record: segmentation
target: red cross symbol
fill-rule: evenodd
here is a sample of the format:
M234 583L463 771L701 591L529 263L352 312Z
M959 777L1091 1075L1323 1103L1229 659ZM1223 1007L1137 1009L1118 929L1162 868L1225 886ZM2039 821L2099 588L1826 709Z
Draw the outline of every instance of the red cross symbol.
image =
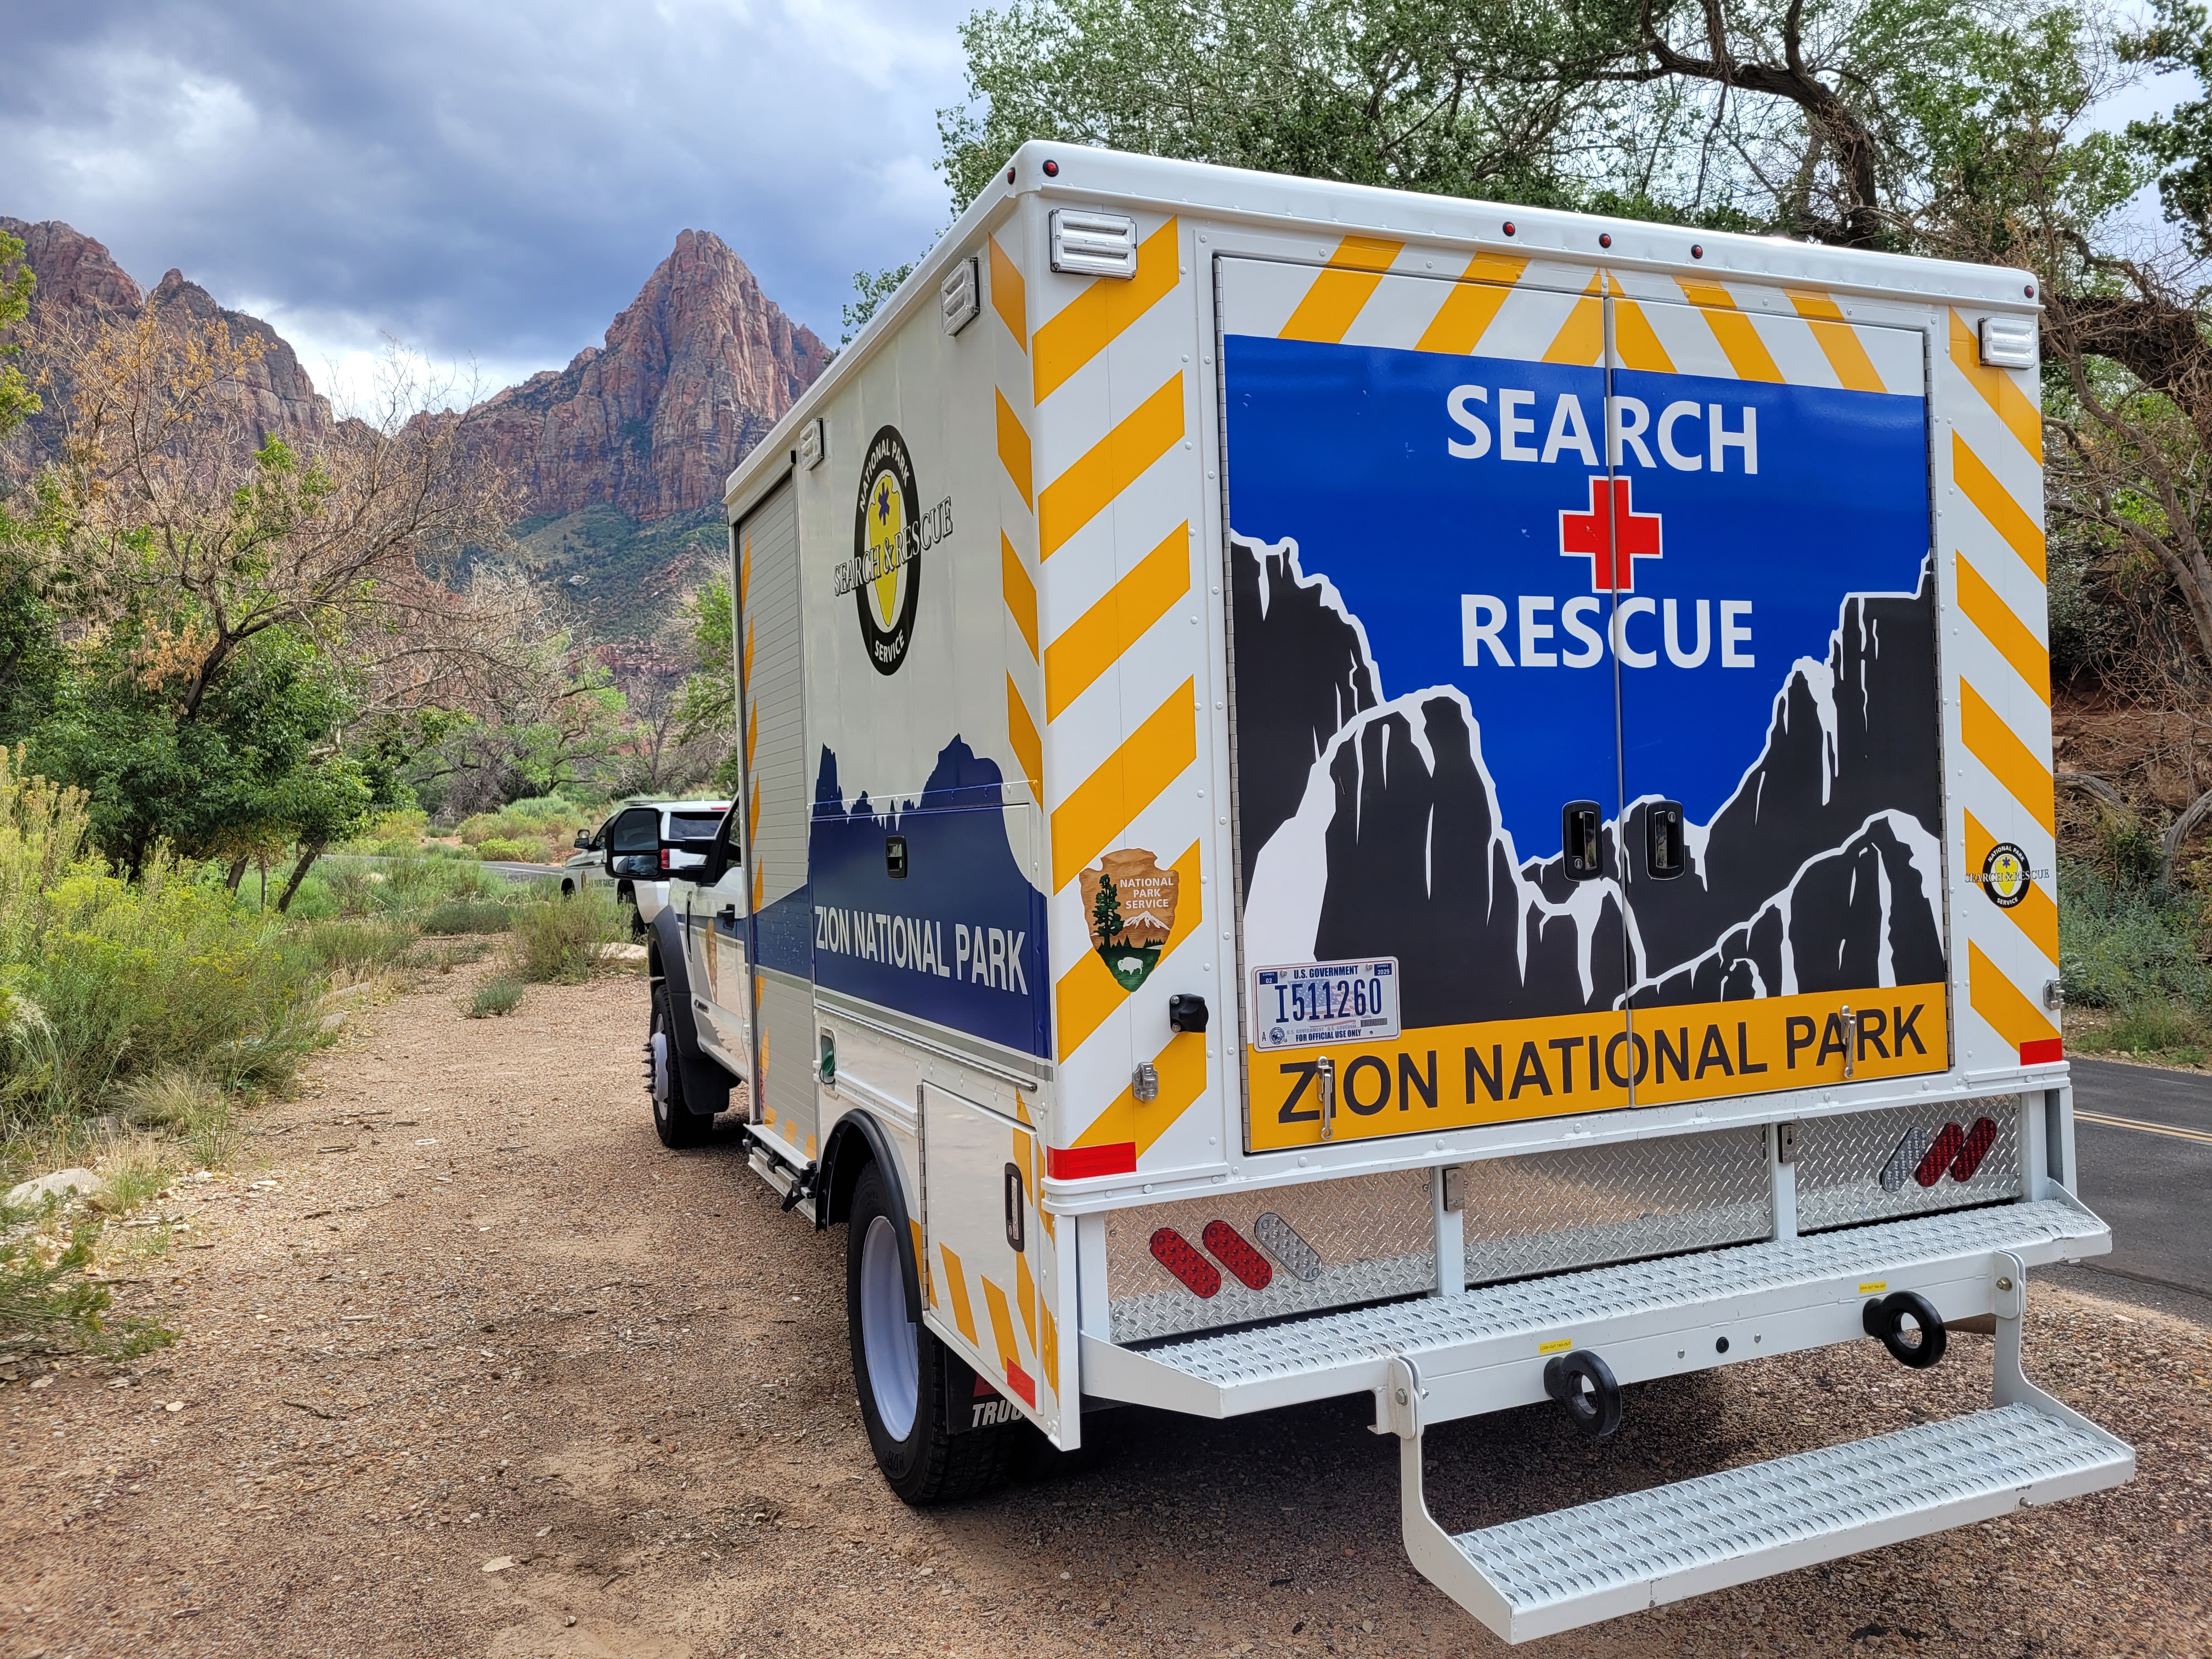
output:
M1589 478L1590 507L1587 513L1560 511L1561 556L1589 556L1592 562L1592 592L1632 592L1634 560L1662 557L1661 514L1634 513L1631 502L1631 481L1626 477L1607 478L1594 475ZM1617 553L1620 562L1617 574L1613 562Z

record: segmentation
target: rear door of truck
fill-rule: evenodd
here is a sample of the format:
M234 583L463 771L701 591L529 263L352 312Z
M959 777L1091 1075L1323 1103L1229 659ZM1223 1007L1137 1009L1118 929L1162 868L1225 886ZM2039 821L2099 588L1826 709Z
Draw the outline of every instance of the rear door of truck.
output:
M1491 254L1435 275L1418 251L1348 238L1326 267L1226 256L1218 260L1232 586L1231 641L1250 1146L1304 1146L1325 1138L1310 1084L1325 1061L1341 1097L1328 1139L1357 1138L1945 1069L1948 1054L1925 381L1920 332L1850 324L1826 297L1675 283ZM1376 978L1392 981L1370 1020L1323 1024L1284 985ZM1575 818L1595 811L1602 832L1583 846Z

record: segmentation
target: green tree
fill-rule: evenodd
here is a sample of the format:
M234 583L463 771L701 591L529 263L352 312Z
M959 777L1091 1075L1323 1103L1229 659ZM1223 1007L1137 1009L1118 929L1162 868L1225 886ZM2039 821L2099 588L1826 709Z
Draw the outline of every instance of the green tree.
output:
M1102 872L1100 884L1093 902L1091 918L1092 930L1101 949L1110 946L1125 928L1125 919L1119 904L1117 883L1111 874Z
M843 332L841 343L848 344L875 315L883 303L892 296L913 271L918 261L909 261L902 264L876 270L854 272L853 281L854 298L841 306Z
M7 338L27 317L36 287L36 276L22 259L24 242L0 232L0 440L9 436L30 414L38 413L43 404L12 360L20 354L21 345Z

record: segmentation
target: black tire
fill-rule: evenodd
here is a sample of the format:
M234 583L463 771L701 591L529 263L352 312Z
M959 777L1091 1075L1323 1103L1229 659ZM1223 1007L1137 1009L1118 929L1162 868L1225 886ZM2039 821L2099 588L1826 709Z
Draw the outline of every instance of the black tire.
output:
M662 1145L673 1150L703 1145L711 1136L712 1117L691 1111L684 1095L683 1069L678 1051L672 1004L665 979L653 986L651 1026L647 1046L648 1086L656 1133Z
M920 1323L908 1323L915 1345L915 1397L909 1425L902 1438L892 1435L872 1381L863 1308L864 1259L869 1234L879 1220L892 1229L892 1238L907 1225L878 1167L872 1162L860 1175L853 1192L848 1219L848 1314L855 1387L873 1455L890 1489L910 1506L926 1507L978 1495L1003 1480L1022 1450L1030 1427L1024 1421L967 1428L975 1392L974 1371ZM920 1306L907 1249L898 1251L908 1310ZM957 1413L963 1431L951 1431Z

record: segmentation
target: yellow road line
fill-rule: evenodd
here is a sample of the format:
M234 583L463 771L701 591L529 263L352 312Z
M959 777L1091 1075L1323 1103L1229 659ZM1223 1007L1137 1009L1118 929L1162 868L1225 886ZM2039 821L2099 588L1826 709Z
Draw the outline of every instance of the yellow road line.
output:
M2212 1145L2212 1133L2082 1110L2077 1108L2074 1115L2077 1121L2110 1127L2126 1128L2190 1140L2201 1144Z

